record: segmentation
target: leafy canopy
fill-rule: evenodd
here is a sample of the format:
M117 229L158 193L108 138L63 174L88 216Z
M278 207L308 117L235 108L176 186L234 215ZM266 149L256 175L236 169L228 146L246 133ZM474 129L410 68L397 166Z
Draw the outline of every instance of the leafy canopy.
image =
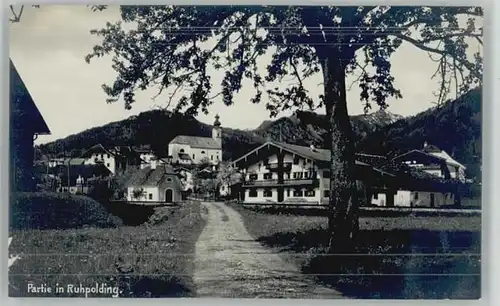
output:
M484 13L479 7L387 7L275 6L121 6L121 22L109 23L104 29L90 31L103 39L85 59L89 63L93 58L111 54L113 58L113 67L119 74L112 85L102 85L110 103L123 98L127 109L134 103L136 90L144 90L151 86L158 87L160 95L165 89L170 90L167 106L194 115L200 110L206 113L216 97L220 96L226 105L234 104L234 93L240 90L244 79L251 79L256 93L251 102L259 103L264 93L268 95L267 110L275 117L279 112L294 107L316 109L325 103L323 95L312 97L304 85L304 79L321 72L321 61L325 58L336 58L347 74L361 71L357 80L361 90L361 99L365 104L365 110L370 109L372 100L383 109L389 96L401 98L401 91L394 86L394 78L391 74L390 57L404 41L427 53L438 64L435 77L439 77L440 87L438 102L444 101L453 88L457 94L467 92L470 88L482 84L482 51L478 50L472 59L467 53L471 37L482 46L482 26L475 25ZM209 72L215 69L224 71L220 92L214 92ZM293 76L297 81L284 89L271 85L282 81L285 76ZM272 60L263 72L257 60L268 52L272 53ZM174 97L180 95L173 106Z

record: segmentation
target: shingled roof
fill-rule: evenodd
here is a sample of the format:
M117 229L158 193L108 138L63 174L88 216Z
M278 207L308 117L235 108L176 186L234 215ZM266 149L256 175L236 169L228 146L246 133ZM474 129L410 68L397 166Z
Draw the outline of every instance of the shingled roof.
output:
M154 169L147 167L140 170L131 176L127 183L128 186L146 186L153 187L157 186L162 183L167 177L178 179L177 173L174 170L170 165L159 165Z
M432 190L448 192L455 191L458 186L463 185L459 180L451 178L443 178L429 173L415 167L412 167L404 163L392 160L380 168L384 171L386 171L395 175L395 183L401 188L406 188L412 190L424 190L428 191Z
M221 149L221 143L214 139L210 137L189 136L183 135L178 135L169 143L172 144L179 144L188 145L194 148L219 149Z
M280 142L273 141L269 141L264 144L253 150L241 157L235 160L233 163L236 163L256 151L268 145L272 145L277 147L282 148L288 151L296 154L308 159L321 162L329 162L331 159L331 155L330 150L317 148L313 148ZM364 166L370 165L367 163L356 158L356 164Z

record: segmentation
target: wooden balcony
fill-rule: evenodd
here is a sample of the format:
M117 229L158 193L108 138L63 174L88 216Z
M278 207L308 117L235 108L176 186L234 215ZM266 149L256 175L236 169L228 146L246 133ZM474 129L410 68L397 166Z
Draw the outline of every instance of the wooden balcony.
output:
M278 163L273 163L271 164L267 164L265 168L273 172L276 172L280 170L279 165ZM284 163L281 169L281 170L286 172L290 171L292 167L292 163Z
M312 186L310 185L316 186L319 182L320 181L316 178L311 178L307 179L284 179L282 184L278 183L278 179L256 180L248 180L244 182L243 182L242 186L245 187L266 187L289 186Z

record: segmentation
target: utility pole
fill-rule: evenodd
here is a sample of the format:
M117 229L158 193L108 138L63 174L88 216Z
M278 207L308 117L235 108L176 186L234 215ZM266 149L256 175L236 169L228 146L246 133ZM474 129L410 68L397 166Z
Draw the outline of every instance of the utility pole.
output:
M70 192L70 159L68 154L67 170L67 176L68 176L67 180L68 188L68 192ZM64 155L66 159L66 151L64 151Z

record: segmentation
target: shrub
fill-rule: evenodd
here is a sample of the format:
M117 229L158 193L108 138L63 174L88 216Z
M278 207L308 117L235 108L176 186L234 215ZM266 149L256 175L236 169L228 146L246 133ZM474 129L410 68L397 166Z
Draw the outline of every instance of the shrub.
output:
M10 204L10 230L39 229L62 229L88 227L114 227L122 225L121 219L112 215L98 202L88 197L63 193L38 192L34 193L24 192L11 194Z

